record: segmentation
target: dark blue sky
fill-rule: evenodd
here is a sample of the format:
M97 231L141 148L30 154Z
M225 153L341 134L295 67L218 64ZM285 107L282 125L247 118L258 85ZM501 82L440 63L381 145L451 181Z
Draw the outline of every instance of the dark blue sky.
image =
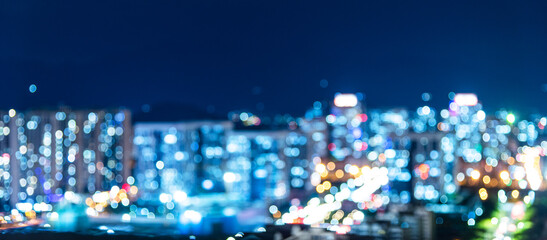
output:
M78 107L123 105L137 110L141 105L165 102L177 102L204 108L214 105L217 112L243 108L256 111L258 103L263 103L265 113L287 113L302 114L315 100L331 98L335 92L363 92L370 107L388 107L392 106L415 107L421 104L421 92L432 92L432 105L446 107L448 92L476 92L488 110L503 107L515 110L547 112L547 1L433 1L429 2L397 1L137 1L0 1L0 109L62 104ZM27 89L34 82L39 90L31 95ZM328 88L320 88L321 79L328 79Z

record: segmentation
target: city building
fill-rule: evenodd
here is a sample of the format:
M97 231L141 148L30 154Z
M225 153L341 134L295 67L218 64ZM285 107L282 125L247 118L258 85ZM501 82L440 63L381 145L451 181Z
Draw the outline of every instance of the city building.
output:
M131 154L127 154L132 149L131 135L132 129L130 112L122 109L106 110L72 110L68 108L62 108L57 110L36 110L17 112L13 109L2 113L2 134L0 138L1 154L2 158L3 184L0 189L3 193L3 205L4 211L14 207L18 203L45 204L54 203L62 199L65 192L84 193L91 193L124 183L129 175L131 166Z

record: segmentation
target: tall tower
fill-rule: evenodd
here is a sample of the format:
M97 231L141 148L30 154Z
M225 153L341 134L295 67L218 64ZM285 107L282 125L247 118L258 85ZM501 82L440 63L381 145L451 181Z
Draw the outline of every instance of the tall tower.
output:
M441 114L448 115L446 124L450 130L446 137L442 140L446 148L452 150L446 152L445 160L447 160L446 169L453 169L454 179L462 183L464 176L468 185L474 185L481 182L482 171L481 162L483 158L482 132L486 130L486 116L475 94L465 93L461 93L455 95L449 105L449 111ZM445 189L449 196L457 190L457 186L447 185Z
M327 122L331 128L330 142L328 148L333 158L339 162L353 162L353 160L361 158L363 155L362 150L365 137L363 126L363 123L367 120L367 116L364 113L362 105L355 94L339 94L335 96L334 104L331 108L331 114L326 117Z

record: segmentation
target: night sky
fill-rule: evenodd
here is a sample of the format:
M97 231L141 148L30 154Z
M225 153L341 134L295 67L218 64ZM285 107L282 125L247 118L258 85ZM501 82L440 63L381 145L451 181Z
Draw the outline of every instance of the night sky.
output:
M244 109L263 114L286 113L301 115L317 100L329 99L337 92L363 92L369 107L416 107L422 104L421 93L431 92L433 106L446 107L448 92L476 92L488 111L502 107L519 112L539 112L547 115L547 1L420 1L418 5L413 1L137 1L19 1L0 1L0 109L67 105L75 107L110 107L120 105L139 110L143 104L178 103L223 114L230 110ZM29 91L29 85L35 83L38 90L32 95ZM328 84L325 89L320 84L324 78Z

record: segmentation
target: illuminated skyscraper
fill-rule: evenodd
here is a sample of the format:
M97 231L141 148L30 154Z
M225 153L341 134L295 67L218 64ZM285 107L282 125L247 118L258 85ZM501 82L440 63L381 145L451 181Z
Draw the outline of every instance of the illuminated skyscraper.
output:
M69 109L62 109L58 111L45 110L37 111L16 112L12 109L3 117L4 126L3 137L0 141L0 146L5 146L9 148L9 152L4 149L4 161L10 163L9 174L4 174L4 178L11 183L10 198L12 207L16 202L41 203L47 203L59 201L65 192L70 191L78 193L90 193L123 183L128 175L130 155L123 155L124 151L130 151L131 120L129 112L124 110L107 111L103 110L95 111L73 111Z
M342 161L350 163L355 159L360 159L363 155L363 150L366 149L366 141L362 141L367 138L363 130L363 124L367 119L367 115L363 113L363 108L356 95L352 94L338 94L334 100L334 104L331 108L331 114L326 117L326 121L331 127L330 141L328 148L333 158L338 161Z
M316 165L321 163L322 159L328 159L330 153L327 147L329 140L329 128L325 118L325 113L328 109L325 104L318 101L313 103L313 108L307 112L305 118L299 119L299 129L307 139L306 150L306 155L305 157L308 161L308 166L305 170L307 174L307 179L305 182L304 189L308 192L313 192L316 185L321 181L321 177L319 173L315 172Z
M288 140L289 131L234 131L230 133L228 147L227 149L230 156L229 161L234 165L241 165L246 172L236 173L238 177L241 175L242 182L240 184L242 189L248 188L248 193L242 192L251 201L259 200L267 202L274 202L286 198L289 194L290 189L289 174L290 163L286 160L298 152L286 144ZM238 170L232 167L232 171Z
M408 111L401 109L390 109L388 110L379 110L369 111L368 131L370 137L368 143L367 158L371 166L384 167L388 170L389 185L382 188L382 194L390 197L392 203L410 203L412 189L411 182L411 171L410 154L411 140L409 136L409 120Z
M225 156L224 152L225 146L225 130L233 128L229 121L196 121L194 122L164 123L136 123L135 128L134 144L136 163L134 173L138 185L141 190L141 199L147 201L158 201L160 193L168 193L183 192L189 196L203 193L224 192L223 169Z
M11 171L11 169L16 166L11 160L11 155L13 154L10 148L10 143L15 140L10 135L11 129L11 116L15 116L15 110L8 112L0 112L1 121L0 122L0 187L0 210L4 212L10 210L11 202L11 196L14 194L12 186L13 177Z
M173 194L180 191L189 196L202 196L213 194L226 194L241 200L240 203L257 200L264 201L275 201L286 198L289 194L291 173L299 177L306 177L303 169L297 168L305 155L305 148L307 139L297 133L286 130L235 130L232 122L226 121L196 121L194 122L162 123L139 123L135 124L134 153L137 162L134 173L141 193L141 200L157 200L161 193ZM304 184L302 180L295 184Z
M415 200L437 203L447 203L449 198L455 191L456 185L454 184L452 163L453 161L453 146L447 143L445 127L444 123L437 123L437 113L435 109L426 105L418 108L414 114L411 123L412 131L409 135L412 142L412 146L410 152L411 156L414 191L413 196Z

